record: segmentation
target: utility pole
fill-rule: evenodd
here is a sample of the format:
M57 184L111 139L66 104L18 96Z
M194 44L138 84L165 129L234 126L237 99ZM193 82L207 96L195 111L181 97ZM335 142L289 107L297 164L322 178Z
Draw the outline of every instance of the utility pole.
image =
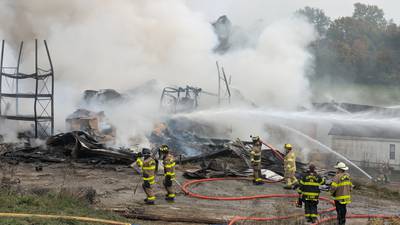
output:
M216 63L218 74L218 105L220 105L221 101L221 78L219 66L218 61L216 61Z
M226 87L228 95L228 101L230 105L231 102L231 92L230 92L228 80L227 80L225 72L223 67L222 66L222 71L224 79L224 80Z

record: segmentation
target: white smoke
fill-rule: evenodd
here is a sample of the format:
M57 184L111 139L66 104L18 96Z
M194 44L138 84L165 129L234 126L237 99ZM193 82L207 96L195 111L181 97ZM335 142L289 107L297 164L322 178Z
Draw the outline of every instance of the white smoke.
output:
M275 22L266 27L257 40L255 48L244 49L227 54L223 59L224 65L233 77L233 84L240 89L245 96L252 98L253 102L266 106L273 107L291 107L302 106L308 103L310 96L309 84L305 74L306 70L312 65L312 55L305 50L310 42L316 37L312 26L300 18L291 18Z
M35 38L44 39L48 41L55 69L56 79L56 127L59 131L63 130L65 117L76 109L80 96L84 89L112 88L123 91L142 84L148 80L156 79L163 85L191 85L201 87L207 91L216 92L217 80L215 61L220 59L228 74L232 76L232 84L248 98L261 105L290 108L308 104L310 93L305 75L305 71L312 59L306 48L315 36L312 26L298 18L285 19L266 26L259 37L255 38L254 46L244 49L239 49L223 56L215 55L212 50L218 42L210 24L203 14L189 8L183 0L160 1L128 0L107 1L103 0L70 1L58 0L5 0L0 3L0 35L9 41L17 43L21 40L31 41ZM159 93L154 93L138 101L127 103L122 106L105 109L107 114L116 125L120 135L120 142L126 142L129 136L147 133L151 130L152 123L160 118L158 111L158 98L161 93L161 88Z

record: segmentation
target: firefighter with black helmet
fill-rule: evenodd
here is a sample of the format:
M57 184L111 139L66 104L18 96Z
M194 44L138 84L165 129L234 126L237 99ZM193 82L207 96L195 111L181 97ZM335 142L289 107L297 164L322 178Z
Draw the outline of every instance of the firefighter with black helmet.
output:
M176 165L174 156L172 155L168 146L169 145L163 144L165 145L160 146L159 151L160 158L163 160L164 172L164 181L163 183L165 188L167 192L165 199L168 201L172 202L175 200L176 194L173 185L173 180L174 182L176 178L175 171L175 165Z
M252 139L252 144L253 146L251 152L251 161L253 169L253 183L256 185L261 185L264 183L262 179L261 170L261 148L262 144L259 136L250 136Z
M155 184L156 164L155 160L151 157L151 153L150 149L146 148L143 148L141 154L142 157L138 157L136 161L131 167L135 167L135 165L141 169L141 171L143 179L142 187L147 196L145 200L143 201L147 204L154 204L156 197L153 190L153 185Z
M297 190L299 194L299 199L297 203L297 207L301 207L303 202L305 203L305 217L307 222L315 223L318 217L318 206L319 200L320 190L319 186L325 184L325 179L317 174L315 165L310 164L308 169L302 176L299 182L299 186Z

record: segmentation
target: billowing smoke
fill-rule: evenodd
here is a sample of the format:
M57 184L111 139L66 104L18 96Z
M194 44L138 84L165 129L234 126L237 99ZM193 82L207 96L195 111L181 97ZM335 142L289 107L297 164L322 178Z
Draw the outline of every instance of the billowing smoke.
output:
M55 68L56 78L56 129L61 132L64 128L64 121L67 115L76 109L83 90L90 89L112 88L122 91L127 91L152 79L157 79L160 91L137 98L118 107L110 107L103 109L117 127L120 143L126 144L130 136L147 133L151 130L153 122L159 120L158 105L161 88L166 85L191 85L201 87L207 91L216 92L217 80L215 61L219 60L224 66L228 75L232 76L232 86L241 91L243 95L260 105L275 107L293 108L307 104L310 96L305 71L312 62L312 58L305 48L314 39L315 33L312 27L300 18L289 18L267 25L251 39L254 44L220 55L213 52L218 40L211 25L204 15L189 8L184 1L177 0L165 1L118 0L112 1L100 0L72 1L56 0L5 0L0 3L0 33L2 37L16 45L20 40L31 41L35 38L44 39L48 41Z
M305 50L310 42L316 37L313 28L307 23L300 18L291 18L275 22L266 27L256 40L255 47L236 50L225 55L222 59L227 69L233 77L233 85L239 88L243 94L259 104L270 107L282 107L291 108L307 104L310 96L308 81L305 75L306 70L311 66L312 60L312 55Z

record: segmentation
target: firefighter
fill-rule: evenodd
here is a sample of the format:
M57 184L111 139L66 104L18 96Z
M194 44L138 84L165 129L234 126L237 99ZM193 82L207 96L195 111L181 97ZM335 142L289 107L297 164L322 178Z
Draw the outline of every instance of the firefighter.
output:
M309 222L315 223L317 219L318 215L318 209L317 209L319 201L319 197L320 191L319 186L325 184L325 179L320 177L315 170L316 166L310 163L308 170L304 173L299 182L299 187L297 190L299 194L299 197L297 205L299 207L301 207L304 201L305 217L306 221Z
M330 192L334 200L337 214L338 225L344 225L346 222L347 204L351 203L351 196L352 184L350 176L346 171L349 169L343 162L339 162L333 167L337 169L336 174L332 180Z
M293 150L292 149L292 145L290 144L285 144L284 147L286 151L286 154L284 158L284 175L286 183L285 189L293 189L293 188L297 183L298 182L295 176L296 168L296 156Z
M135 163L130 166L134 167L136 166L142 169L141 170L141 171L143 179L142 187L147 196L144 200L145 204L153 205L156 199L152 186L155 184L156 164L155 160L151 157L151 153L150 149L146 148L143 148L142 151L141 156L144 158L138 157Z
M174 157L170 152L168 145L163 144L159 149L159 153L160 157L163 161L164 171L164 181L163 183L167 193L165 198L167 201L174 202L176 196L175 191L173 187L173 182L176 178L175 173L175 159Z
M261 176L261 146L262 144L260 139L259 136L251 136L253 144L253 146L251 152L251 161L253 169L253 183L256 185L261 185L264 183Z

